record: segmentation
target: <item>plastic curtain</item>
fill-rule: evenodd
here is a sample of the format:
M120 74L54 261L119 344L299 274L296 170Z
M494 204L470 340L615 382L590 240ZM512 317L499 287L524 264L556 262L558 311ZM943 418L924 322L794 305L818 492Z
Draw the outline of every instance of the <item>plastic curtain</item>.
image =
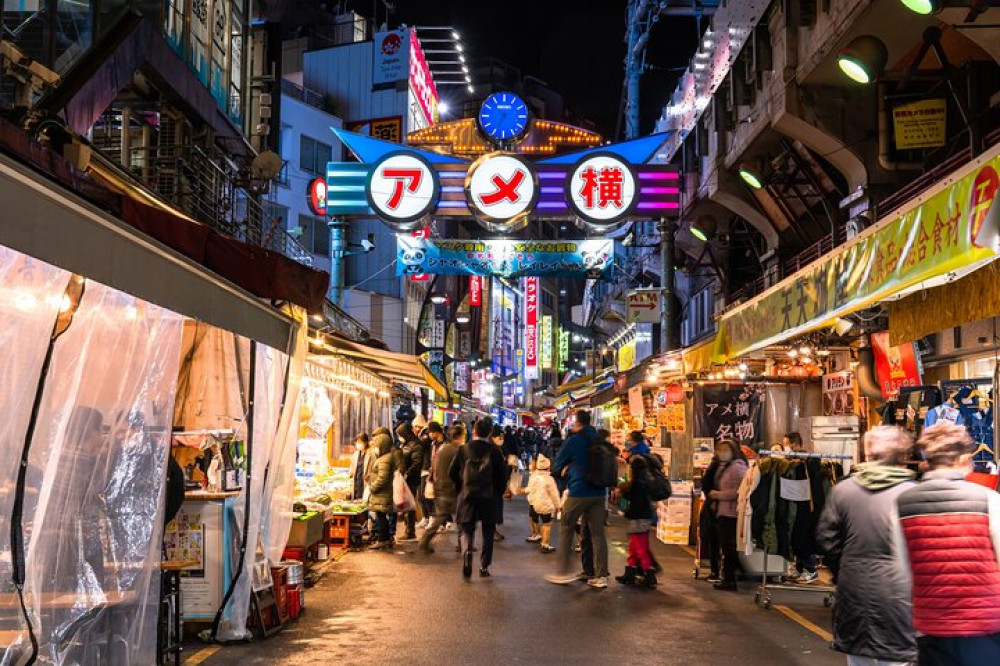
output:
M245 516L244 512L249 510L249 518L244 565L233 594L225 608L216 638L221 641L243 640L248 637L247 622L255 567L258 557L258 547L265 494L265 477L270 474L269 463L277 439L288 355L258 343L256 347L256 377L254 395L253 436L251 471L249 484L244 483L241 493L234 503L231 523L234 529L230 555L234 568L238 563Z
M0 621L5 628L21 628L23 623L20 607L13 597L10 523L14 499L14 487L35 391L53 324L60 307L61 296L71 276L67 272L0 246L0 345L5 351L0 358L0 454L0 588L3 600L0 604ZM30 648L27 631L23 631L20 638L0 652L0 663L9 664L26 647Z
M292 509L294 500L297 447L300 419L300 407L303 400L302 381L308 347L308 328L305 311L298 310L299 328L292 346L292 352L289 361L288 381L285 387L285 405L278 424L278 431L269 471L265 493L262 541L268 561L273 567L280 563L289 535L293 514Z
M42 662L61 664L99 663L146 664L155 662L156 630L165 474L183 320L181 316L89 280L71 327L56 341L29 456L23 519L26 545L26 599ZM26 634L4 652L3 663L16 663L26 651ZM35 383L17 389L33 396ZM61 299L62 287L51 296ZM6 327L19 321L5 319Z

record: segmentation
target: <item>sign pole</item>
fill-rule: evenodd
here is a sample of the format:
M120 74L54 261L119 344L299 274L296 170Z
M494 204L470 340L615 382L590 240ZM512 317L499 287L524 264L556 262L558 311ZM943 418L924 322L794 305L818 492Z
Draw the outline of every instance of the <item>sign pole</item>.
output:
M330 238L330 250L331 262L329 300L338 307L343 307L344 274L345 244L345 225L341 218L333 217L329 220Z
M676 226L671 219L661 218L658 226L661 242L661 283L660 306L661 341L661 352L671 351L679 348L680 342L677 338L678 314L676 310L675 287L675 268L674 263Z

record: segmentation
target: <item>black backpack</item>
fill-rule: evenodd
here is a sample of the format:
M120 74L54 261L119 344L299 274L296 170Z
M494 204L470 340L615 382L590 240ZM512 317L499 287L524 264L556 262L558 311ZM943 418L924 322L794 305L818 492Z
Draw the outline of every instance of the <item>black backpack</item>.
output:
M596 437L591 437L589 442L586 480L590 485L605 488L617 487L618 482L618 467L617 450L608 442Z
M465 462L462 475L463 489L467 497L481 499L491 499L493 495L493 475L490 452L479 458L469 457Z
M672 486L670 481L664 471L662 462L659 456L650 455L645 457L647 461L648 481L649 486L648 489L650 500L654 502L664 501L670 498L672 494Z

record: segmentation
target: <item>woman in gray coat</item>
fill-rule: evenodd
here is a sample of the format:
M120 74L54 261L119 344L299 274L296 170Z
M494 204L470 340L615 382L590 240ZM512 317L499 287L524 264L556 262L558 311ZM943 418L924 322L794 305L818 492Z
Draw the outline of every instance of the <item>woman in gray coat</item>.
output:
M864 443L868 461L851 477L838 484L828 498L817 528L817 545L836 574L837 593L833 611L834 649L846 654L849 666L862 666L875 663L887 665L916 663L917 653L914 632L911 625L910 588L906 569L893 545L893 526L897 496L913 484L914 473L902 466L908 460L913 444L911 436L899 427L879 426L866 433Z

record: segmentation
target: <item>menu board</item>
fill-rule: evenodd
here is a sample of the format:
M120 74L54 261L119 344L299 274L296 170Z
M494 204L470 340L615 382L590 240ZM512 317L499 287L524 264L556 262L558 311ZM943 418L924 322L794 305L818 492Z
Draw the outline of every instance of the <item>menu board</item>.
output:
M224 503L217 501L185 501L173 521L166 526L164 538L167 560L193 560L198 563L181 571L182 613L186 619L200 619L213 618L222 601L224 572L223 567L224 547L222 541Z

